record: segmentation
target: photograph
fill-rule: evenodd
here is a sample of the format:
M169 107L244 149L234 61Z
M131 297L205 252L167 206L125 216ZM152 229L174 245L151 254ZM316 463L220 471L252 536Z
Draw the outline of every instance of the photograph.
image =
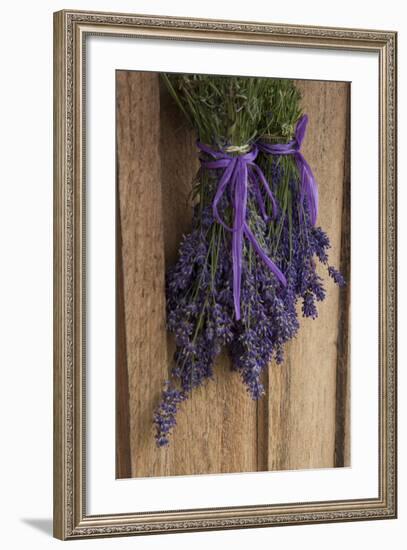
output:
M349 351L350 267L350 83L199 74L178 74L117 70L116 79L116 476L120 478L350 467Z

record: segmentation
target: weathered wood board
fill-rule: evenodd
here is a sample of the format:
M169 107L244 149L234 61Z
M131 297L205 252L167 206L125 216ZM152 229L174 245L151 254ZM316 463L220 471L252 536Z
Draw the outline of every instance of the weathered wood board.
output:
M251 400L236 373L230 371L229 359L224 354L216 363L216 380L195 391L190 399L182 405L169 449L158 449L155 444L152 415L171 364L174 344L165 327L165 300L164 277L166 267L176 261L180 237L190 229L191 211L188 205L190 186L198 165L194 134L186 128L182 116L161 83L157 73L117 71L117 184L116 261L116 390L117 401L116 474L118 478L331 467L349 465L349 285L340 292L324 271L328 298L319 306L319 317L315 321L303 319L298 337L286 349L286 360L283 366L271 365L265 377L269 392L258 404ZM350 282L349 125L349 83L298 81L303 97L303 106L310 120L302 151L313 169L319 185L320 201L319 222L331 238L330 262L341 269Z

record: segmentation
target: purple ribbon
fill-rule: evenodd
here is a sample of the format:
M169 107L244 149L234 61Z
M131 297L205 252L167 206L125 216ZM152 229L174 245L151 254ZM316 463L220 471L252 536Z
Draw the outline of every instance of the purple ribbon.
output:
M298 121L295 130L294 139L285 144L270 144L263 142L258 142L258 147L262 152L274 155L294 155L301 178L301 203L306 195L311 223L315 225L318 213L318 190L316 181L309 165L303 156L300 150L305 134L306 128L308 123L308 119L307 115L302 115Z
M198 148L215 160L207 160L201 159L201 165L208 169L224 169L212 205L215 219L224 227L233 233L232 240L233 288L234 304L236 319L240 320L240 305L243 237L246 236L259 256L275 275L280 282L285 286L287 283L284 275L270 258L266 254L259 244L246 221L247 207L248 183L252 183L258 205L264 218L269 219L266 214L263 198L260 187L262 185L272 204L273 210L273 215L277 215L277 205L274 196L262 171L254 162L259 150L255 145L248 153L232 156L225 152L213 150L209 146L198 142ZM218 204L224 194L228 189L234 212L233 228L226 225L220 216L218 210Z

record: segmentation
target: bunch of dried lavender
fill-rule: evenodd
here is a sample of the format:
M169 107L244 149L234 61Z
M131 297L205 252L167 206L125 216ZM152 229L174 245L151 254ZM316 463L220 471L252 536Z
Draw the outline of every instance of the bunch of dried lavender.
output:
M181 242L178 262L167 272L167 327L175 336L176 350L170 379L166 381L161 400L154 414L157 445L167 446L180 403L188 397L191 391L213 376L213 366L216 357L225 346L229 349L234 369L238 371L251 396L257 400L264 392L260 375L273 358L282 362L284 344L294 337L299 327L296 304L299 297L303 298L303 315L315 318L317 314L314 299L322 300L325 295L321 280L316 273L314 257L326 264L329 240L321 228L315 228L310 215L310 205L304 196L295 155L270 153L266 148L269 143L290 143L300 116L299 95L291 82L260 78L222 77L199 75L163 75L168 87L175 100L197 132L201 158L201 166L193 192L195 201L192 230ZM330 266L330 273L338 283L342 283L340 274Z
M318 208L318 194L311 170L300 152L302 140L304 136L308 118L301 113L300 105L301 95L291 80L276 80L270 99L272 106L272 114L269 133L260 137L260 152L256 160L263 171L277 198L280 208L278 220L273 220L269 227L269 234L272 241L271 245L288 279L287 290L291 285L294 300L302 299L302 315L315 319L318 314L315 302L325 299L325 291L321 277L316 273L316 261L326 265L329 276L341 287L346 284L340 272L328 263L328 250L331 245L326 233L316 225ZM266 201L266 211L272 212L273 204Z

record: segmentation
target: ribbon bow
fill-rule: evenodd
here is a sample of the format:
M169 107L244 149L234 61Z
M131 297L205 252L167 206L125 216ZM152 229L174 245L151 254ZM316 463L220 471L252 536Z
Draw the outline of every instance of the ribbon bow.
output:
M215 219L228 230L232 232L233 291L236 320L240 320L240 304L243 238L246 236L259 256L284 286L287 284L285 276L276 265L266 254L259 244L246 221L248 186L249 181L252 185L263 217L267 219L263 198L260 189L260 184L262 184L271 201L273 208L273 214L277 215L277 205L274 196L262 171L254 162L259 150L255 145L248 153L234 156L230 155L226 152L213 150L208 146L198 142L198 148L215 160L201 160L201 165L208 169L224 169L215 194L212 205ZM218 211L218 203L228 188L234 211L233 227L229 227L221 218Z
M316 181L309 165L303 156L300 150L305 134L306 129L308 122L308 116L303 114L297 122L294 135L294 139L285 144L270 144L263 142L258 142L258 147L262 152L274 155L294 155L301 178L301 203L306 195L311 223L315 225L318 213L318 190Z

